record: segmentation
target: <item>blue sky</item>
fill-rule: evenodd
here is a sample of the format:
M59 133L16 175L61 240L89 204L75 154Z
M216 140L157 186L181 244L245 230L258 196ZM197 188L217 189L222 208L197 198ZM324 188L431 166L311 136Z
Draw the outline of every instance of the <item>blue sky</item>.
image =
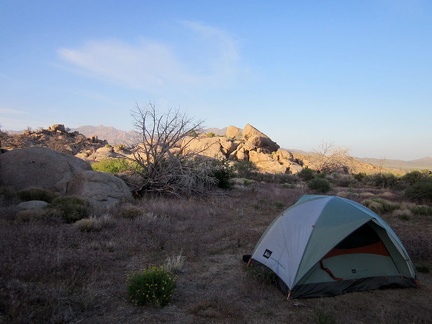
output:
M134 129L131 111L138 105L154 102L161 113L175 108L198 120L203 120L205 126L221 128L232 125L242 128L250 123L276 141L281 147L309 151L319 150L323 142L348 149L351 156L409 160L432 156L432 0L369 0L239 1L182 0L160 1L64 0L58 1L0 0L0 124L2 130L16 130L45 128L57 122L71 128L87 125L104 125L126 130Z

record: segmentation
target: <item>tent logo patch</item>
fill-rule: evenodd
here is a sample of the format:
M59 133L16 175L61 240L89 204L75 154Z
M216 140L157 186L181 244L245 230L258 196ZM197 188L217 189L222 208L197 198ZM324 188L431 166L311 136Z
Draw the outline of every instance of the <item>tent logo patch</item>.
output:
M268 259L268 257L269 259L272 253L272 251L271 251L267 249L266 249L263 255L264 257Z

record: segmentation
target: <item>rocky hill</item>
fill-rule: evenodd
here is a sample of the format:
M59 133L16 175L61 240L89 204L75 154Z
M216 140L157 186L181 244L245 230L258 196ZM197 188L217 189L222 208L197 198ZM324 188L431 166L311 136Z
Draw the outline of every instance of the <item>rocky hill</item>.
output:
M394 173L401 173L416 170L422 170L427 169L432 170L432 157L428 157L420 159L408 161L387 159L368 158L352 157L361 164L363 169L367 165L373 165L379 168L383 168ZM73 130L83 134L88 137L96 136L101 139L105 140L112 145L117 145L123 143L130 143L132 138L136 135L134 131L124 131L111 127L101 125L97 126L90 126L88 125L72 129ZM313 152L306 152L298 149L290 148L283 148L297 156L304 157L308 157L313 160L317 153ZM218 136L225 136L228 127L223 128L208 128L204 130L205 134L209 134L212 133Z
M190 143L190 149L202 150L201 154L211 157L225 158L235 161L247 160L254 163L261 172L274 173L296 173L305 167L317 170L322 166L323 158L328 158L316 153L309 153L293 150L281 149L277 143L248 123L243 129L234 126L230 126L224 129L209 129L197 139ZM86 160L95 161L105 158L118 156L116 150L123 144L135 143L136 133L132 131L126 132L111 127L99 126L84 126L70 130L60 123L47 128L35 131L27 130L19 134L10 135L4 132L1 133L1 149L12 149L37 146L48 147L60 152L71 154ZM340 171L355 173L363 172L368 174L383 171L401 173L401 169L390 169L383 165L360 160L346 155L339 163Z

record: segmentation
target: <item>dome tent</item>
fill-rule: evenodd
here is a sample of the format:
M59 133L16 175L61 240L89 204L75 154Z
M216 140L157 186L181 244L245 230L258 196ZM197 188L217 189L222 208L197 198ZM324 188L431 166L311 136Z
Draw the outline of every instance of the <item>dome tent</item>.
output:
M298 298L332 296L355 291L361 291L391 287L416 287L416 276L413 264L401 241L387 223L371 210L356 202L336 196L304 195L292 206L275 219L260 238L250 258L250 262L261 264L276 274L281 290L291 298Z

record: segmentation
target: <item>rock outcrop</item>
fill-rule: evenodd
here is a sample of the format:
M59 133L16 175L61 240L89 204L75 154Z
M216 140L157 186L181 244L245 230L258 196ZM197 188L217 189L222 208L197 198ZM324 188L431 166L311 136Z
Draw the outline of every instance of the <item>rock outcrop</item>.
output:
M224 158L233 161L249 161L253 163L260 172L271 173L297 173L303 168L294 161L291 153L286 150L280 149L280 146L266 135L248 123L242 130L234 125L227 128L225 136L217 137L199 137L195 139L188 138L183 141L182 146L186 152L197 152L202 155L212 158Z
M319 167L319 157L313 154L302 154L281 149L276 142L250 124L246 124L243 129L235 126L229 126L224 130L225 136L220 131L217 136L213 131L206 135L202 134L197 138L187 138L172 149L174 153L183 150L187 152L194 152L211 158L226 159L233 161L248 161L253 162L260 172L271 173L289 173L294 174L299 172L305 167L315 169ZM7 151L12 151L19 148L38 147L48 147L53 150L75 156L89 162L95 162L110 158L125 157L133 157L132 153L134 148L124 144L112 147L106 140L98 140L99 134L92 136L88 138L76 131L71 132L61 124L55 124L46 129L34 131L27 130L22 134L8 136L0 131L0 154ZM370 163L362 163L352 158L346 162L349 169L358 172L372 173L378 169Z
M69 195L76 194L85 197L94 205L101 207L109 207L118 202L132 198L131 192L123 180L110 174L93 171L89 163L72 155L61 153L45 147L32 147L20 149L12 150L0 155L0 186L11 187L18 191L31 187L37 187L50 190L63 195Z
M266 135L258 130L254 127L249 124L247 124L244 128L242 132L242 139L250 143L259 149L264 153L270 154L278 150L281 147L277 143L273 141Z

